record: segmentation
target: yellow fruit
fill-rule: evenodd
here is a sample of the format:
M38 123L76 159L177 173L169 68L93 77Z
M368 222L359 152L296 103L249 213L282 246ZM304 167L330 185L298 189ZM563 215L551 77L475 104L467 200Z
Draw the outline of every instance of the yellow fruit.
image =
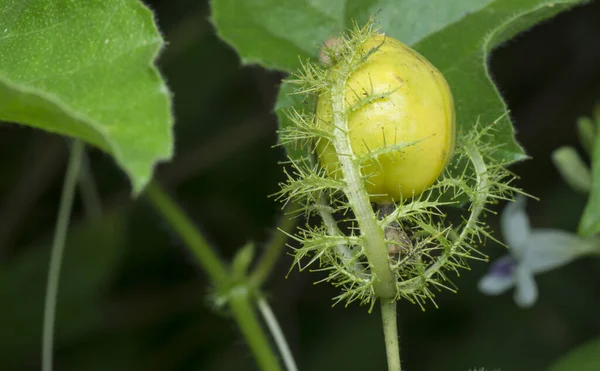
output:
M375 47L380 46L365 62L348 77L345 87L345 108L358 107L347 116L351 144L354 154L360 157L391 145L420 141L397 151L379 155L377 159L366 162L361 169L362 175L369 175L365 185L373 202L382 203L396 202L420 194L438 178L452 156L455 138L455 117L453 101L450 89L443 75L421 55L397 40L380 34L375 34L361 46L361 52L365 53ZM321 163L332 177L340 177L339 162L332 144L321 140L316 148ZM317 125L328 130L334 130L331 95L327 93L319 96L317 106ZM385 97L373 100L359 107L356 103L371 97L387 93Z

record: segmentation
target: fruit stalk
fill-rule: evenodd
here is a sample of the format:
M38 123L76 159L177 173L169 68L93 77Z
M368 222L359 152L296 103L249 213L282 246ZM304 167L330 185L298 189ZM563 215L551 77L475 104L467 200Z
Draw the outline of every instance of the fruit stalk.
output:
M345 183L345 194L357 220L362 236L366 242L364 248L372 273L376 278L374 288L376 296L383 299L394 299L396 295L396 288L394 276L389 266L389 258L383 229L378 225L376 217L370 202L370 198L364 186L364 182L360 170L359 161L351 146L348 123L345 108L345 89L349 66L336 71L339 75L331 89L331 99L333 118L333 137L332 143L338 156Z
M396 301L381 300L382 321L384 333L388 368L389 371L401 371L399 344L397 328L397 324Z

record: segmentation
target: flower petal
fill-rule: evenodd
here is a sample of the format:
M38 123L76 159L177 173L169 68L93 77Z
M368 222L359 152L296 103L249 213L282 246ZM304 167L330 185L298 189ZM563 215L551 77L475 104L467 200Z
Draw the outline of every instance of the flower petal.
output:
M598 240L594 239L585 239L580 237L575 234L560 230L554 229L534 229L531 234L526 243L524 255L521 261L534 273L541 273L567 264L581 256L592 253L598 249Z
M514 269L511 269L509 273L496 269L492 266L489 273L487 274L479 281L478 286L479 291L487 295L497 295L501 294L509 289L513 286L515 281L513 274ZM495 263L493 264L495 265L503 259L507 257L513 259L511 256L507 255Z
M493 275L502 276L513 276L516 267L518 262L512 255L508 254L498 259L492 263L491 268L490 266L489 274Z
M514 295L514 299L517 305L523 308L528 308L532 306L536 301L538 296L538 292L536 284L533 277L533 273L523 266L519 265L515 271L516 289Z
M530 233L530 226L529 219L525 211L525 197L518 195L514 203L509 203L504 209L501 216L501 228L504 241L511 249L511 254L518 258L522 256L524 245Z

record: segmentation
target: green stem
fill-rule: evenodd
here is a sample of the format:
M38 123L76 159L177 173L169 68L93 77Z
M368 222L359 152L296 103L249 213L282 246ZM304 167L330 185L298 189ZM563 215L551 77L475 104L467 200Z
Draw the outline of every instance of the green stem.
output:
M388 371L401 371L401 367L397 326L396 301L381 300L381 309L387 359L388 367Z
M268 339L260 325L250 300L247 288L243 287L238 289L240 292L231 294L229 301L234 317L255 358L259 366L262 371L281 371L278 359L272 351Z
M287 343L284 335L274 314L265 298L259 295L257 302L260 311L275 341L288 371L298 371L298 369L290 349Z
M212 247L200 233L186 215L157 183L153 182L146 189L146 196L183 240L196 257L199 264L207 273L213 286L217 289L229 283L230 273L228 269L214 251ZM262 371L277 371L281 370L278 360L271 348L268 339L260 325L251 302L248 285L238 285L228 289L228 303L232 310L233 316Z
M333 144L337 154L346 185L345 193L354 213L362 234L366 241L365 250L372 272L377 279L374 285L376 295L383 299L394 299L397 293L394 277L389 265L389 257L384 235L384 231L379 225L371 204L369 195L365 188L360 169L359 161L353 151L350 140L347 118L345 111L345 90L347 71L338 71L339 75L331 91L333 119Z
M42 345L42 371L50 371L53 369L53 345L57 300L61 266L64 254L65 242L68 229L81 161L85 146L82 141L76 140L72 144L68 165L64 181L63 186L52 248L50 259L46 291L44 310Z
M213 285L218 286L226 282L229 276L229 273L225 265L206 240L198 231L196 227L189 219L185 213L180 209L158 183L152 182L147 187L145 193L146 197L152 202L154 206L167 221L182 239L195 256L202 269L206 271Z
M298 218L293 218L286 215L292 212L298 207L294 204L290 203L284 210L283 214L281 217L278 229L271 240L266 247L263 255L262 255L250 277L250 280L255 288L260 288L272 270L281 254L289 235L297 224Z
M329 203L326 202L325 196L322 195L317 201L317 205L322 206L317 210L322 219L329 235L332 236L343 236L344 234L340 230L332 214L325 210L325 206ZM335 251L340 259L345 265L353 260L353 253L347 245L342 244L335 246ZM350 266L349 269L356 277L365 278L362 267L360 262L357 261Z

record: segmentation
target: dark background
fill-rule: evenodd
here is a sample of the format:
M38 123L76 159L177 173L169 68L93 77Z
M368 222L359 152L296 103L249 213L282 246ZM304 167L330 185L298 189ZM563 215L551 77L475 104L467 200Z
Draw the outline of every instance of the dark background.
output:
M108 156L93 150L89 156L106 215L101 220L85 218L83 205L77 201L60 289L57 329L57 370L170 370L257 370L255 363L240 334L224 312L213 310L207 279L177 237L144 199L129 200L127 179ZM276 120L271 110L282 75L253 66L241 67L234 51L215 36L206 3L189 0L148 1L169 44L158 63L174 93L176 156L172 163L159 166L157 176L215 245L226 261L248 240L263 244L271 235L281 208L269 195L277 191L277 183L283 179L278 161L285 159L281 148L276 148ZM445 291L436 298L439 309L429 305L425 311L404 301L399 304L401 351L405 370L466 370L471 367L508 370L542 370L565 352L600 334L600 263L589 257L536 278L541 298L531 310L518 309L510 292L495 298L480 294L475 286L489 266L478 262L453 281L461 288L457 295ZM590 114L595 103L600 101L600 2L595 2L566 13L523 34L495 51L491 61L493 74L509 104L519 140L533 159L510 168L521 177L517 185L542 200L528 203L533 226L575 230L586 200L563 184L550 160L551 151L563 145L577 145L575 126L577 116ZM8 123L0 128L0 154L4 159L0 183L0 370L38 370L39 364L43 297L49 250L67 154L67 141L62 138ZM292 258L282 256L265 289L302 370L385 370L385 354L379 313L356 305L330 307L337 290L325 284L313 286L320 274L295 271L285 280ZM503 248L489 242L483 251L494 259L506 252ZM488 215L490 225L498 231L498 216Z

